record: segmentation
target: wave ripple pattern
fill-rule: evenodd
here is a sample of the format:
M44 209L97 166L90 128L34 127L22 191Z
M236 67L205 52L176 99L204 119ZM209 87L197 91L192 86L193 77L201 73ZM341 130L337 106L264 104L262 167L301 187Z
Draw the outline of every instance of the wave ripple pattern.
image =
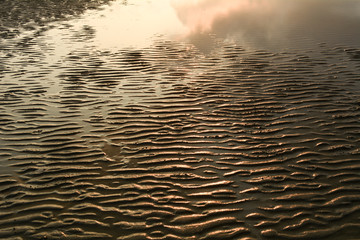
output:
M246 49L230 44L221 47L217 53L205 56L190 46L168 41L158 42L148 49L111 52L93 50L89 48L80 49L51 64L42 52L52 52L51 46L42 45L41 32L38 38L12 39L9 47L1 46L0 84L0 154L2 167L0 178L0 238L7 239L223 239L358 239L360 221L360 61L353 55L360 50L343 47L316 46L317 51L293 51L278 53Z

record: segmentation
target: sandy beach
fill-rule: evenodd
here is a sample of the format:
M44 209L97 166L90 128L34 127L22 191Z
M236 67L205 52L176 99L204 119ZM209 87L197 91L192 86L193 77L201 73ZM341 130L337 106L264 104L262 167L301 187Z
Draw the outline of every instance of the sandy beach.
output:
M27 3L3 0L0 6L0 239L18 240L43 239L188 240L240 239L247 240L315 239L320 240L359 240L360 228L360 35L360 3L350 0L294 1L290 4L282 0L265 1L229 0L226 5L217 0L181 1L172 0L84 1L43 1Z

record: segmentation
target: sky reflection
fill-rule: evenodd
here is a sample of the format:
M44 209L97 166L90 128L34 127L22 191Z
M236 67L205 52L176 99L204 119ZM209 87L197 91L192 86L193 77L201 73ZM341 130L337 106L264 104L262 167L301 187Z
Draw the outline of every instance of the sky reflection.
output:
M148 46L156 36L177 34L184 31L184 27L177 17L174 10L169 3L169 0L143 1L134 0L130 1L126 1L126 5L123 1L116 2L102 12L100 18L96 17L91 21L98 33L95 40L108 47L114 48L119 47L135 47L139 48Z
M206 38L208 34L224 39L235 41L248 45L252 45L256 47L273 47L277 48L292 47L297 47L298 42L311 44L321 42L352 44L358 44L360 35L358 29L360 29L360 1L352 0L294 0L290 1L286 0L230 0L226 1L216 0L207 0L189 1L173 0L172 5L176 11L179 19L187 28L186 37L190 39L197 39L197 43L201 43L198 38Z
M225 41L234 42L245 47L268 49L302 48L323 42L358 47L360 42L360 1L356 0L224 0L194 0L190 1L178 0L149 0L145 1L139 0L119 0L106 7L101 11L90 11L81 18L71 22L72 27L69 31L68 35L75 31L81 31L85 28L91 28L94 33L91 42L101 49L145 48L150 46L157 40L170 40L190 42L203 52L209 52L213 50L217 43ZM65 31L61 30L52 37L58 41L66 37ZM74 46L74 42L70 37L71 41L64 47L59 47L63 50Z

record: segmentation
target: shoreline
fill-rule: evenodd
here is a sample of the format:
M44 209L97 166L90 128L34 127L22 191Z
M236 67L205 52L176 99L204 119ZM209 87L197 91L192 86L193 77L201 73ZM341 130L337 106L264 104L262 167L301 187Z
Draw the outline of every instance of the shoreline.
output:
M174 41L165 37L142 48L102 49L92 41L97 33L87 21L74 24L65 21L58 24L45 24L42 32L4 41L0 64L0 238L19 240L54 239L118 239L202 239L244 239L248 240L299 239L336 240L341 238L356 239L358 235L360 177L358 173L360 157L360 61L357 48L321 43L309 47L280 52L244 46L236 42L219 41L212 53L206 54L190 42Z

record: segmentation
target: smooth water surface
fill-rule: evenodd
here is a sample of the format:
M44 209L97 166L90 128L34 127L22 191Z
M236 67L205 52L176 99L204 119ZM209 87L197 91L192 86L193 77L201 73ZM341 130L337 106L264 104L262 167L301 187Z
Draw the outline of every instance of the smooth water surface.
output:
M76 31L85 31L97 48L105 49L144 48L151 46L157 40L165 40L185 42L189 42L201 50L214 50L218 41L239 44L243 47L279 51L290 48L303 49L321 43L349 45L353 47L359 47L360 32L356 30L360 28L360 3L355 0L321 0L317 1L309 0L297 0L293 1L279 0L266 1L260 0L230 0L225 2L218 0L202 0L192 1L170 0L148 1L133 0L127 2L125 6L122 1L115 1L109 6L105 6L102 11L89 11L80 19L69 22L67 31L63 29L56 29L49 32L50 36L57 39L64 38L64 34L72 34ZM67 42L62 39L60 45ZM73 39L69 41L73 47Z

